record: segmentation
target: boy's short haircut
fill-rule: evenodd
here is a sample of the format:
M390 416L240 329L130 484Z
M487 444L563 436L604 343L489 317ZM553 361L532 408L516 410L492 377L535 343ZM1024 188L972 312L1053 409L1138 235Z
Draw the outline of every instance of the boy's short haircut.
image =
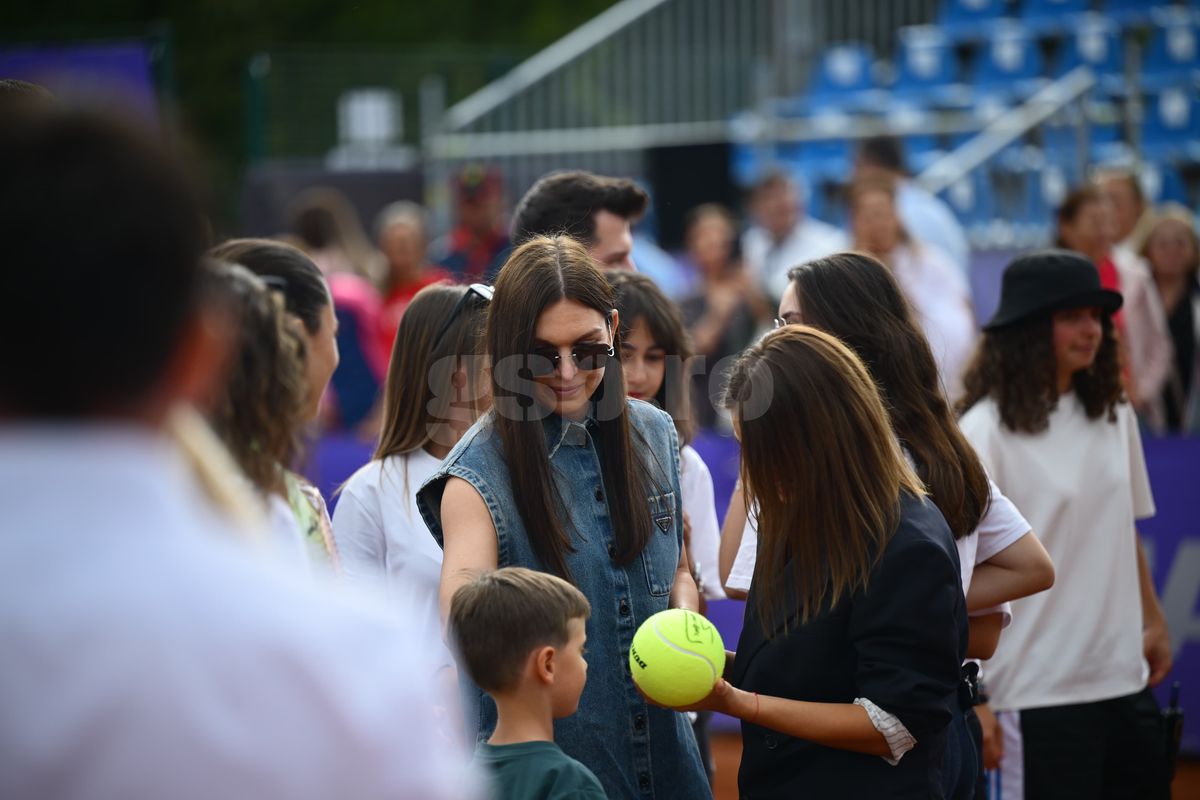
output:
M587 619L590 615L590 605L584 594L576 587L556 576L519 567L508 567L487 573L458 589L452 599L449 623L462 659L470 676L479 687L490 693L515 688L529 654L540 646L562 647L569 638L569 622L573 619Z

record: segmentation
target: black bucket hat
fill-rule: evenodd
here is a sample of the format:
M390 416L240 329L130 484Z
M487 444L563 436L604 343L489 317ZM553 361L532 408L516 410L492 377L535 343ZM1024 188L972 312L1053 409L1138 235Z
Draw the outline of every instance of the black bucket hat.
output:
M1119 292L1102 288L1098 270L1092 262L1076 252L1065 250L1045 250L1022 256L1010 263L1003 273L1000 305L994 316L982 329L988 331L1007 326L1040 312L1071 308L1098 307L1111 314L1121 307L1123 299Z

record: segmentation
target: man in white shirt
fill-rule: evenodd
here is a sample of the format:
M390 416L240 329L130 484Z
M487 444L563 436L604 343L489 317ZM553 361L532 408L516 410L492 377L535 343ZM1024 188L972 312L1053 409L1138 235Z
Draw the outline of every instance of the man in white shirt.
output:
M765 291L777 302L788 286L788 273L793 267L848 249L849 241L842 231L807 215L794 180L787 173L777 172L766 176L754 187L751 197L751 209L755 224L744 233L742 239L742 254L748 273L760 281Z
M6 300L21 313L0 314L0 334L6 342L0 388L0 642L0 796L8 798L477 798L465 755L437 732L433 689L412 624L361 601L316 587L251 547L257 530L237 524L238 486L198 448L187 453L170 431L181 407L215 397L230 342L218 310L204 307L200 260L206 244L206 227L179 168L156 145L112 123L75 115L53 115L0 128L5 178L0 184L0 227L13 268L6 273Z

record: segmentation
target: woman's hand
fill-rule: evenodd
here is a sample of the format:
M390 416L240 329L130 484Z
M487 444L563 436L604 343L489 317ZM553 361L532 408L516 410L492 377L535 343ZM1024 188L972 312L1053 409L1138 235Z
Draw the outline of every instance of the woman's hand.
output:
M711 691L704 699L690 705L674 707L664 705L643 694L644 698L649 704L679 712L708 711L718 712L732 716L739 716L738 712L742 705L739 696L748 694L735 688L724 679L719 679Z
M975 711L980 723L983 737L982 750L983 767L988 770L998 769L1004 753L1003 738L1003 731L996 717L987 704L983 704L975 706Z

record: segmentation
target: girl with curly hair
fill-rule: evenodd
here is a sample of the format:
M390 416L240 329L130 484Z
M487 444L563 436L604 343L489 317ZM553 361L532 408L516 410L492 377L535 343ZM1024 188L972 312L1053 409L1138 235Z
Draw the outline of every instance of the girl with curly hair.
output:
M276 402L265 407L266 417L274 410L280 419L268 422L273 426L286 426L292 438L298 437L304 428L317 420L321 399L340 360L337 341L338 323L329 286L316 264L300 250L284 243L266 239L231 239L210 250L212 258L243 267L270 288L274 302L281 306L285 341L294 344L299 360L298 392L301 399L297 418L293 419L290 406ZM293 470L298 461L298 449L290 449L287 458L278 459L286 499L298 530L303 562L335 568L340 566L327 507L318 489ZM256 391L265 392L282 390L283 373L265 369L250 373ZM246 352L265 346L265 341L243 332ZM238 447L264 447L253 440L242 440ZM289 373L287 379L289 385L294 377Z
M290 559L302 564L311 561L293 509L294 479L285 466L295 462L299 452L298 434L304 424L307 397L301 340L289 324L282 300L264 281L242 266L209 261L205 276L212 301L231 316L236 342L225 390L210 416L212 427L251 486L263 500L274 544Z
M1013 621L986 667L991 701L1004 729L1005 749L998 778L1007 797L1115 797L1166 797L1165 743L1149 687L1161 682L1172 665L1166 625L1135 530L1135 520L1153 516L1154 510L1136 419L1125 397L1112 315L1122 306L1122 295L1102 287L1097 267L1076 252L1044 251L1018 258L1005 271L999 310L987 326L979 349L966 375L961 426L995 481L1039 533L1056 566L1056 583L1050 590L1014 602Z

